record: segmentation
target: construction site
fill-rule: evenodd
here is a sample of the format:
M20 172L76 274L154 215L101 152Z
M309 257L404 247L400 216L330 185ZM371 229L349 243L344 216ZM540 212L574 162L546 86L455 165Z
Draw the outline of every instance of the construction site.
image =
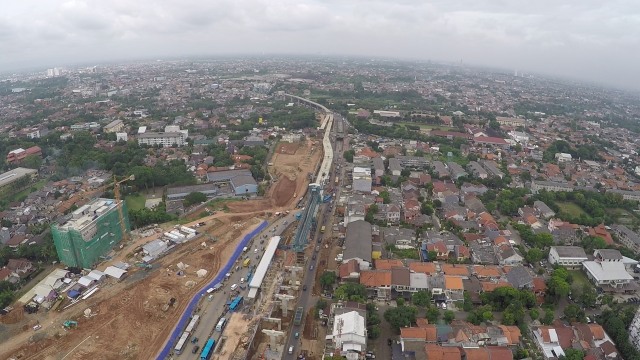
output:
M170 330L177 320L188 300L209 280L217 273L224 259L229 257L242 235L260 223L260 219L248 215L242 216L221 213L204 231L216 241L206 241L204 247L200 241L187 243L167 255L150 269L134 269L124 280L105 283L101 291L83 303L61 312L48 312L45 317L25 313L18 307L7 316L2 318L4 323L0 325L3 347L0 358L29 359L58 359L70 352L68 359L130 359L151 358L163 344ZM77 327L69 330L62 325L66 320L77 321ZM207 269L207 276L201 278L196 272L200 269ZM180 263L184 264L182 271L177 267ZM36 331L31 329L38 325L42 326Z
M305 195L317 172L323 155L322 145L316 140L306 140L299 143L278 144L268 167L273 180L262 199L223 202L224 211L211 211L211 215L195 220L187 226L204 224L197 229L201 235L198 240L181 243L148 266L133 266L121 280L111 279L104 280L99 291L85 301L60 311L52 311L42 314L28 314L20 306L0 319L0 359L155 359L158 350L164 346L172 330L192 297L215 277L237 247L241 238L264 220L273 221L279 213L295 209ZM234 313L215 352L214 359L270 359L285 351L283 343L284 330L294 323L301 324L315 316L305 316L308 310L293 309L295 295L300 292L300 281L305 273L296 264L296 253L289 249L295 235L295 224L290 224L283 237L282 246L276 251L260 286L262 295L246 306L243 312ZM136 263L141 246L171 231L173 225L167 225L124 241L115 255L101 265L124 262ZM300 337L307 339L317 337L316 326L306 325Z

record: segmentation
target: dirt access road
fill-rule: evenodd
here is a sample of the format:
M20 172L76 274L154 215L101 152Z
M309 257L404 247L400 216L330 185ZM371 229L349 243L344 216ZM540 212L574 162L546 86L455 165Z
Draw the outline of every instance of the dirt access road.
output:
M308 178L308 173L314 173L322 157L322 147L317 140L305 140L304 142L294 143L279 143L275 150L268 170L274 182L267 191L264 199L245 201L231 202L227 204L231 212L266 211L276 211L289 210L295 207L297 201L306 191L310 182Z
M165 341L169 333L194 293L214 277L224 261L231 255L238 241L262 220L246 215L241 223L229 222L213 228L209 233L219 240L205 248L200 245L201 241L186 243L158 262L153 270L133 269L124 281L107 284L93 297L61 313L55 312L46 314L42 324L43 328L36 332L30 329L36 318L43 315L25 315L23 321L11 326L18 327L18 334L2 344L1 359L84 359L141 359L152 358ZM79 324L77 329L64 330L61 325L64 320L75 320ZM171 297L177 298L176 304L165 313L161 310ZM189 265L182 276L176 276L178 261ZM198 278L195 273L199 269L209 270L206 277ZM96 316L85 318L82 314L88 307ZM187 282L195 282L193 286L186 286Z

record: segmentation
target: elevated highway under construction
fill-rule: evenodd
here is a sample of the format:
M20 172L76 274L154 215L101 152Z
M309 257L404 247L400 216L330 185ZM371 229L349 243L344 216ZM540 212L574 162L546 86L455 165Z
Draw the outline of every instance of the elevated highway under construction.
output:
M330 178L330 173L334 158L331 135L334 119L334 115L329 109L322 105L307 99L295 95L285 94L293 100L311 107L317 109L322 112L322 120L320 130L324 131L323 138L323 160L315 175L315 182L309 185L308 197L294 237L292 246L293 250L299 253L303 252L309 241L309 236L316 227L316 221L318 205L322 203L323 193L326 186L328 186L327 179Z

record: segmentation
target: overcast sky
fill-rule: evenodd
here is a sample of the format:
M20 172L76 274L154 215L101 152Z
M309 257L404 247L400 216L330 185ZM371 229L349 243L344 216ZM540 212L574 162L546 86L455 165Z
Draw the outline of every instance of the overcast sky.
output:
M53 0L4 0L0 13L0 72L31 66L61 67L65 64L160 57L177 57L193 55L260 54L358 55L453 61L552 74L605 83L621 87L640 89L640 1L636 0L379 0Z

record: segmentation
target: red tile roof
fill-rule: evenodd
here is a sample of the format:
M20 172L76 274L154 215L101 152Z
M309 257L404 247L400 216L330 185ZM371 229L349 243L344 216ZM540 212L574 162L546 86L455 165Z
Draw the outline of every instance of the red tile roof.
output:
M391 271L362 271L360 277L360 283L365 286L370 287L387 287L391 286Z
M375 260L375 268L378 270L390 270L395 267L404 267L404 265L401 260L393 259L379 259Z

